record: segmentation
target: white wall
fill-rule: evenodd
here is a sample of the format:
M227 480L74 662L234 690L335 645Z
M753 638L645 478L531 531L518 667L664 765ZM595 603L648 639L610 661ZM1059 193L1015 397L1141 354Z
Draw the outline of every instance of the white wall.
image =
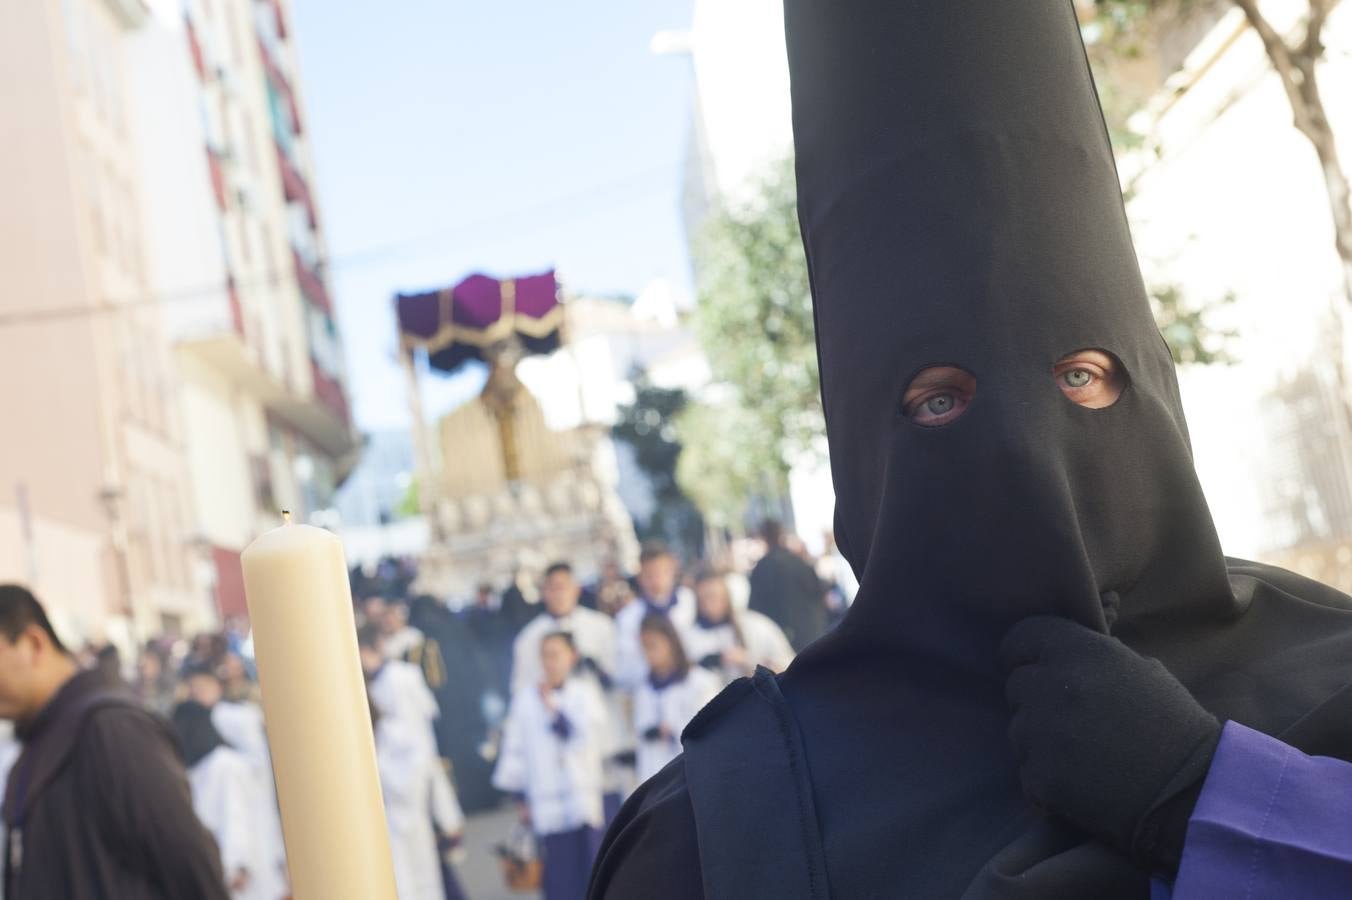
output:
M1148 279L1180 284L1186 296L1202 302L1235 292L1235 307L1217 324L1229 324L1241 333L1233 348L1241 363L1232 367L1185 370L1180 373L1198 470L1226 550L1234 555L1256 555L1273 548L1277 536L1264 513L1263 486L1279 473L1272 450L1280 415L1268 393L1280 378L1320 358L1315 346L1331 308L1342 305L1340 278L1321 173L1310 144L1292 127L1289 105L1254 33L1247 29L1186 92L1172 101L1150 130L1161 156L1124 161L1124 174L1142 168L1130 207L1136 241ZM1325 34L1330 56L1320 74L1326 105L1350 167L1352 140L1352 13L1345 4L1333 14ZM1265 4L1280 21L1306 5L1297 0ZM1239 22L1231 16L1217 26L1217 39L1233 32ZM1208 48L1222 44L1215 40L1205 43L1188 65L1201 67Z

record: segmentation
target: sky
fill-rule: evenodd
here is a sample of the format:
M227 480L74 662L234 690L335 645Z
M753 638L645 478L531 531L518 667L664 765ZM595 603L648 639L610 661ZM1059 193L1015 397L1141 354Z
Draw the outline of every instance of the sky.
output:
M579 293L635 294L659 277L688 292L690 276L679 206L681 173L691 114L693 80L689 58L653 55L648 46L655 32L689 26L692 0L590 0L586 2L405 0L375 5L367 0L294 0L293 35L299 46L304 120L315 163L317 187L358 427L365 431L406 426L408 419L391 306L394 293L448 286L474 270L502 276L528 274L556 266L568 289ZM477 389L477 372L457 378L435 378L426 391L429 416L438 414Z

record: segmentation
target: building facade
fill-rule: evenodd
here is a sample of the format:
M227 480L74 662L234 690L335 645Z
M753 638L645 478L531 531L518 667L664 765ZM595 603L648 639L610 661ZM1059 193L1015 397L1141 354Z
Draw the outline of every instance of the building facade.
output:
M1 264L12 288L0 298L0 370L11 389L0 393L0 411L10 436L0 454L0 579L32 582L71 638L129 642L164 631L188 633L243 611L237 552L285 506L308 518L323 511L357 449L347 409L341 351L322 268L322 237L313 198L285 3L253 0L4 0L7 26L0 35L0 63L8 89L0 94Z

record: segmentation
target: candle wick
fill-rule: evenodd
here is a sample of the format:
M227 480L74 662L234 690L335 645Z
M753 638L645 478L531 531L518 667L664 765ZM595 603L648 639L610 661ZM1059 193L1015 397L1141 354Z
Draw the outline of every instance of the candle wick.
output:
M283 509L281 513L283 521L283 524L288 525L291 523L291 511Z

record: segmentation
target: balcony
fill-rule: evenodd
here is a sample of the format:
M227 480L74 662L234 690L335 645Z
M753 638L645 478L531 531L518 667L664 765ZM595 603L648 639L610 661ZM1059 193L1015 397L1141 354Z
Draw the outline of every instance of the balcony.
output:
M284 198L288 202L302 204L306 211L311 229L317 226L317 218L309 188L304 178L284 148L279 144L275 144L276 148Z
M288 80L275 58L269 45L260 37L258 41L260 56L265 72L274 92L285 104L290 120L289 124L293 133L299 135L302 131L299 107Z
M285 40L288 36L285 17L281 5L280 0L258 0L265 5L270 7L275 21L275 27L278 38Z
M327 290L322 279L312 267L308 265L297 250L293 246L292 255L298 282L301 292L309 302L326 313L332 317L332 305Z
M315 395L328 409L345 422L349 422L350 414L345 391L341 383L327 375L321 368L316 361L312 359L311 364Z
M239 334L223 329L214 334L179 344L180 352L188 354L218 373L233 386L261 404L268 413L306 437L321 452L333 459L340 476L344 477L356 460L359 442L353 428L345 392L341 384L325 375L313 362L314 389L303 394L263 368L256 355Z

